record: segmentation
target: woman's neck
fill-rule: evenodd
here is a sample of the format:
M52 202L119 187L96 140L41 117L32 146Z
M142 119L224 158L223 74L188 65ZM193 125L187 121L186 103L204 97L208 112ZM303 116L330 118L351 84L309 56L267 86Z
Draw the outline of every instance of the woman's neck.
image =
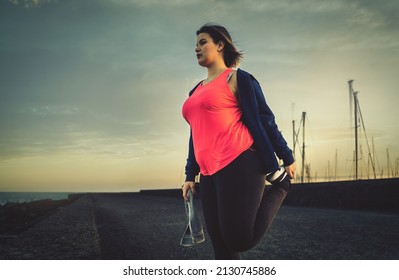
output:
M226 66L223 62L223 64L215 65L208 67L208 73L207 82L209 82L213 80L217 77L228 68Z

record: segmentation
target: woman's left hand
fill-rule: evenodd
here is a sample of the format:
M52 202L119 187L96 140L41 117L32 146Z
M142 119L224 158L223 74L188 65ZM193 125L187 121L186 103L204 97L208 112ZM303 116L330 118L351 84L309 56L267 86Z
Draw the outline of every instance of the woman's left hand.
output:
M187 181L183 184L182 189L182 195L184 199L184 200L188 202L189 201L188 194L187 194L189 189L191 190L194 195L195 191L195 182L193 181Z
M290 165L285 167L285 169L287 173L290 177L292 180L295 176L296 170L296 164L295 162Z

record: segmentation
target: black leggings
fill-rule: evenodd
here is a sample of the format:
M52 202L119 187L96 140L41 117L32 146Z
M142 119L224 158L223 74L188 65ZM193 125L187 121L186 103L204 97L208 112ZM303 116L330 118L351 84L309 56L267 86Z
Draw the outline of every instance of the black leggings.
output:
M289 188L290 182L289 178L265 191L265 174L262 173L259 159L255 151L249 149L243 153L225 168L210 176L201 175L200 180L200 190L204 216L207 229L209 235L214 249L215 259L240 259L239 252L245 251L251 248L257 244L270 227L274 217L286 195Z

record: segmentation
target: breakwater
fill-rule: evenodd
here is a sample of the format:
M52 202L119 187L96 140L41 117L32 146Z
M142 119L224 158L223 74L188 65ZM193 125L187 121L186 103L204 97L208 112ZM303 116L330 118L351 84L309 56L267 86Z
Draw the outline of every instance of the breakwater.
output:
M391 179L364 180L352 181L342 181L332 182L292 184L292 188L285 200L283 204L289 206L328 208L362 210L390 211L399 212L399 178ZM141 190L140 193L145 194L160 196L177 197L181 197L181 189L161 189L157 190Z

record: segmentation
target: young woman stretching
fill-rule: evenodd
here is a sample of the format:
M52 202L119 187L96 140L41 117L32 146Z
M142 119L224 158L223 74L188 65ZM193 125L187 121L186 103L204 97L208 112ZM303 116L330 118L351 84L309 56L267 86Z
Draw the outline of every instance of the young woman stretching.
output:
M292 153L276 125L274 115L266 103L260 85L252 75L240 69L234 70L230 67L236 67L242 58L242 54L236 48L227 30L223 26L206 24L197 31L197 41L195 50L199 65L207 68L208 76L191 91L182 108L182 114L191 127L188 157L186 167L186 180L182 188L184 197L187 201L187 192L190 188L194 193L195 177L200 173L200 191L206 227L213 246L215 259L240 259L239 252L248 250L258 243L270 227L274 217L291 186L290 179L294 177L296 169ZM272 183L271 189L265 192L265 179ZM276 156L284 161L284 167L279 167Z

